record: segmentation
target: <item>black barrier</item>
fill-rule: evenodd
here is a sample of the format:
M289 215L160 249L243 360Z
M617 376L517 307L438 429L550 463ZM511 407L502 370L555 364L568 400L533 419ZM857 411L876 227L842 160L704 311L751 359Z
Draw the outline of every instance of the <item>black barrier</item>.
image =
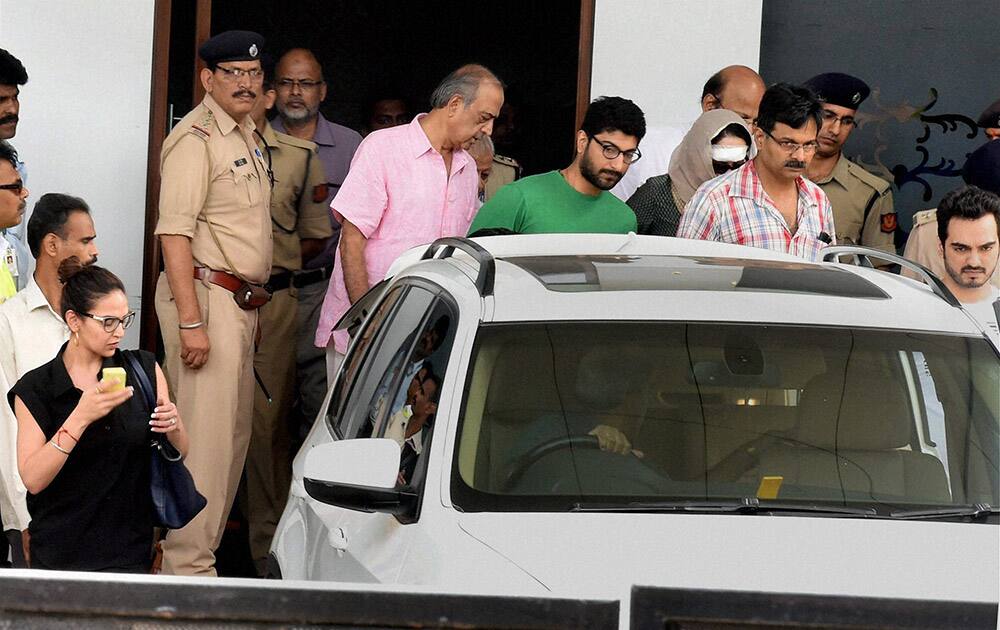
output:
M0 573L0 627L33 628L318 628L509 628L513 629L584 628L617 628L619 620L619 602L540 598L344 590L335 585L297 589L278 582L231 580L184 582L179 579L134 581L115 575L101 576L101 581L13 570Z
M856 629L953 629L969 630L997 628L997 604L953 601L940 601L729 591L675 589L648 587L633 587L631 597L631 628L638 630L715 630L819 628Z

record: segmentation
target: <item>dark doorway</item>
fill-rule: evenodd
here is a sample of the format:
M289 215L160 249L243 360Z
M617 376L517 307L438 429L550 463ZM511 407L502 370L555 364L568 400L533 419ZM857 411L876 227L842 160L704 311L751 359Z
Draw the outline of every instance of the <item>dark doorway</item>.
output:
M256 30L266 37L269 50L278 54L292 47L312 48L323 65L330 92L322 112L331 120L360 130L369 101L379 97L401 95L415 112L427 111L429 94L442 77L461 64L474 61L492 68L508 85L506 101L514 107L516 133L508 151L530 174L564 166L570 156L576 109L581 0L556 0L544 2L517 0L502 5L436 0L405 2L382 0L294 0L285 2L213 0L211 14L211 33L232 29Z

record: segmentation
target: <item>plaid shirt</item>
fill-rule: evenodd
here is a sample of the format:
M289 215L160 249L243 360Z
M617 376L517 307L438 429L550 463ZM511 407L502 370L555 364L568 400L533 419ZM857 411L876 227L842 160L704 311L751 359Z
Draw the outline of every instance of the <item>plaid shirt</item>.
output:
M827 244L818 238L824 231L835 244L835 232L832 208L826 194L815 184L803 177L797 178L798 194L797 217L798 226L794 235L790 232L785 220L763 188L752 159L742 167L704 183L685 207L677 233L677 237L726 242L788 253L813 261L820 261L821 251Z

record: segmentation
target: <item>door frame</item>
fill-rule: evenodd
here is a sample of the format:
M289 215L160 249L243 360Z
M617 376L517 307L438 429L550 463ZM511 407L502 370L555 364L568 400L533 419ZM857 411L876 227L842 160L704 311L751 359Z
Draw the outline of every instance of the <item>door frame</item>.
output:
M161 268L161 256L159 242L154 233L158 218L158 206L160 187L160 153L170 125L167 97L168 91L172 0L155 0L153 35L153 58L150 100L149 139L148 145L143 272L140 329L140 347L155 353L159 345L159 329L155 309L155 291ZM596 0L580 0L578 60L575 123L575 129L579 129L590 100L593 52L593 43ZM212 0L196 0L195 41L188 43L195 49L210 36ZM196 53L192 107L202 100L204 92L200 79L200 70L205 66Z

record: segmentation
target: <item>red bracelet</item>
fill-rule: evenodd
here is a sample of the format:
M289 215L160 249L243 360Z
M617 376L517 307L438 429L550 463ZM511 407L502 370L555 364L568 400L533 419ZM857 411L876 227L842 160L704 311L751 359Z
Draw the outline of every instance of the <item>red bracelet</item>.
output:
M78 443L78 439L73 436L69 431L64 428L60 428L57 432L55 436L55 443L61 446L59 439L59 435L64 433L65 434L76 443Z

